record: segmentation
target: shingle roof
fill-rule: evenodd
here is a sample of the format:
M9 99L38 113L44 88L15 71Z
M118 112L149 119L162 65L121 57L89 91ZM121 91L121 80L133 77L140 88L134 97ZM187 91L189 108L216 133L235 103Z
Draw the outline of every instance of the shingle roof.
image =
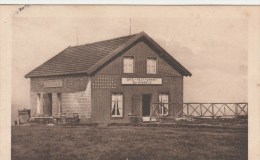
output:
M106 62L112 58L121 51L134 42L140 38L145 37L153 43L162 50L165 54L166 58L171 61L180 72L181 73L186 76L191 76L191 73L187 70L179 63L165 51L155 42L147 35L143 32L140 33L112 39L78 46L70 47L67 48L35 69L30 72L25 76L26 78L47 76L56 75L63 75L79 73L84 73L91 74Z
M35 69L26 75L25 77L32 77L38 76L57 75L74 73L85 72L91 67L98 62L103 58L130 39L136 35L129 35L131 36L126 36L108 40L93 43L89 44L71 47L69 47L64 50Z

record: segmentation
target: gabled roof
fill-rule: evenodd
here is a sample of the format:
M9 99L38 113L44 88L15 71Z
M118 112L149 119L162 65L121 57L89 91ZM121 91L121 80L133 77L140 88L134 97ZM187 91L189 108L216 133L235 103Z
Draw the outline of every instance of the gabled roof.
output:
M140 33L112 39L78 46L70 47L67 48L35 69L28 73L25 77L27 78L49 76L60 75L77 74L81 73L90 74L94 74L98 70L103 67L114 58L119 54L123 53L126 50L138 41L138 40L143 39L152 45L153 49L158 50L162 58L163 58L178 71L184 76L191 76L191 73L186 69L153 40L146 34L146 33L142 32Z

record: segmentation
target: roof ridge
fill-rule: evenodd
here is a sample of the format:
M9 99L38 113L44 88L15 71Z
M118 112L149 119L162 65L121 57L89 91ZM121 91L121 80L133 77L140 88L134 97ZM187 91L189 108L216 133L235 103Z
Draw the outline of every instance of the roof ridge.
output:
M135 36L139 33L134 33L136 34L127 35L114 38L104 40L93 42L80 45L71 46L71 48L74 47L82 46L91 45L98 43L107 42L105 41L110 41L122 38L127 38L128 37Z
M41 64L30 72L25 75L25 78L32 77L33 73L40 69L42 67L47 64L49 64L53 65L53 63L56 63L56 58L60 59L60 55L65 55L63 54L68 53L67 55L72 55L71 50L79 50L81 46L82 47L90 49L89 46L96 45L94 44L101 43L101 44L104 43L110 42L117 41L117 39L123 39L119 41L121 41L124 43L135 37L138 33L134 33L136 34L126 35L128 36L122 36L110 39L99 41L82 45L73 46L69 46L54 56L52 57L48 60ZM122 46L122 44L118 46L113 46L116 47L116 48L112 50L108 53L106 54L109 54L115 50L117 48L121 46ZM96 51L95 50L94 48L90 50L92 50L92 51ZM118 43L120 44L122 42ZM101 57L100 61L102 59ZM102 55L104 54L103 52Z

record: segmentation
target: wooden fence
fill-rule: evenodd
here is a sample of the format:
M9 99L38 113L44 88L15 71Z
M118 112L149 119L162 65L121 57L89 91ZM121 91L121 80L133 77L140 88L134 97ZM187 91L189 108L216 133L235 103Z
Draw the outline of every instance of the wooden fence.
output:
M172 115L182 116L193 117L217 117L238 116L243 116L248 115L248 103L244 102L242 103L185 103L181 104L171 103L156 103L152 105L152 111L151 116L164 116L161 114L163 109L167 114ZM176 109L179 108L182 107L182 109Z
M247 115L248 113L248 103L184 103L183 106L182 116L203 117L214 117L233 116L238 116Z

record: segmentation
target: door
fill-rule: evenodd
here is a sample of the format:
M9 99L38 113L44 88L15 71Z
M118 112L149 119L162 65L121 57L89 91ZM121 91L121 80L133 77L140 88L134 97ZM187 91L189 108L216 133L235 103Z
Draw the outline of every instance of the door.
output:
M46 94L43 94L43 115L46 115L51 116L52 114L52 94L50 93Z
M132 97L132 115L137 116L143 116L139 113L142 113L142 94L134 94Z
M150 116L150 109L151 99L151 95L149 94L143 94L142 97L142 116Z

